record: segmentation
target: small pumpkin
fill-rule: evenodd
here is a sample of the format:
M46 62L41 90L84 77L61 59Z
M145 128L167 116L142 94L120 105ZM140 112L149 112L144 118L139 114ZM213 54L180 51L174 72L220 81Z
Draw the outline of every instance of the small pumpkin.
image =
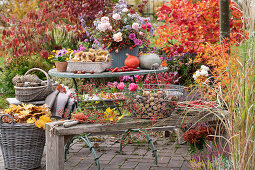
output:
M140 62L138 58L138 57L127 54L126 53L127 57L128 58L126 58L124 63L126 67L127 66L129 68L137 68L139 66Z

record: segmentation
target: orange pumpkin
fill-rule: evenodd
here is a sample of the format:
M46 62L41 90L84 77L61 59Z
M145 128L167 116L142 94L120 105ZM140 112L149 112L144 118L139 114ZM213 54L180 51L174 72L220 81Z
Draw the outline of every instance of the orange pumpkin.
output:
M126 53L127 57L128 58L126 58L124 63L126 67L127 66L129 68L137 68L139 66L140 62L138 58L138 57L127 54Z

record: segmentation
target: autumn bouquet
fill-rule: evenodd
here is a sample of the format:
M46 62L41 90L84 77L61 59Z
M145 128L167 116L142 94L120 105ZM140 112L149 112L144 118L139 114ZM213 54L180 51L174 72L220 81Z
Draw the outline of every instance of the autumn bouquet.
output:
M146 46L150 44L148 37L151 33L152 35L153 28L149 18L145 18L140 16L136 13L134 9L128 8L126 2L122 0L120 0L113 9L113 12L106 16L100 16L93 22L96 27L96 37L99 42L102 43L103 47L108 48L110 53L113 49L116 53L123 48L128 48L132 49L138 46Z

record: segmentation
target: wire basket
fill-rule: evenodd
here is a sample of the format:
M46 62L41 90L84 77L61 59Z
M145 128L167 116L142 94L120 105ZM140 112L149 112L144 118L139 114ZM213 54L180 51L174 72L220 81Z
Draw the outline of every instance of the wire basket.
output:
M141 90L139 91L135 94L129 95L128 100L128 104L133 115L138 118L147 118L145 119L152 118L162 118L169 117L172 113L176 107L179 99L182 95L183 95L185 87L176 85L156 84L144 84Z
M37 168L41 166L41 161L45 143L45 133L43 129L38 129L35 125L31 124L19 124L15 123L12 117L8 113L0 116L0 130L1 134L0 135L1 147L4 159L4 165L6 169L13 169L24 170L33 169ZM2 118L7 116L11 119L11 123L3 123Z

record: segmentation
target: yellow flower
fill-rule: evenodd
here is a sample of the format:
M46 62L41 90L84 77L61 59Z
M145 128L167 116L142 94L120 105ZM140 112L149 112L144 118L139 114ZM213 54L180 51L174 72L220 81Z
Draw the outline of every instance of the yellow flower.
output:
M105 113L105 116L106 120L114 121L114 120L116 117L116 113L113 111L116 109L111 109L109 106L104 113Z
M54 53L57 51L55 50L51 51Z

